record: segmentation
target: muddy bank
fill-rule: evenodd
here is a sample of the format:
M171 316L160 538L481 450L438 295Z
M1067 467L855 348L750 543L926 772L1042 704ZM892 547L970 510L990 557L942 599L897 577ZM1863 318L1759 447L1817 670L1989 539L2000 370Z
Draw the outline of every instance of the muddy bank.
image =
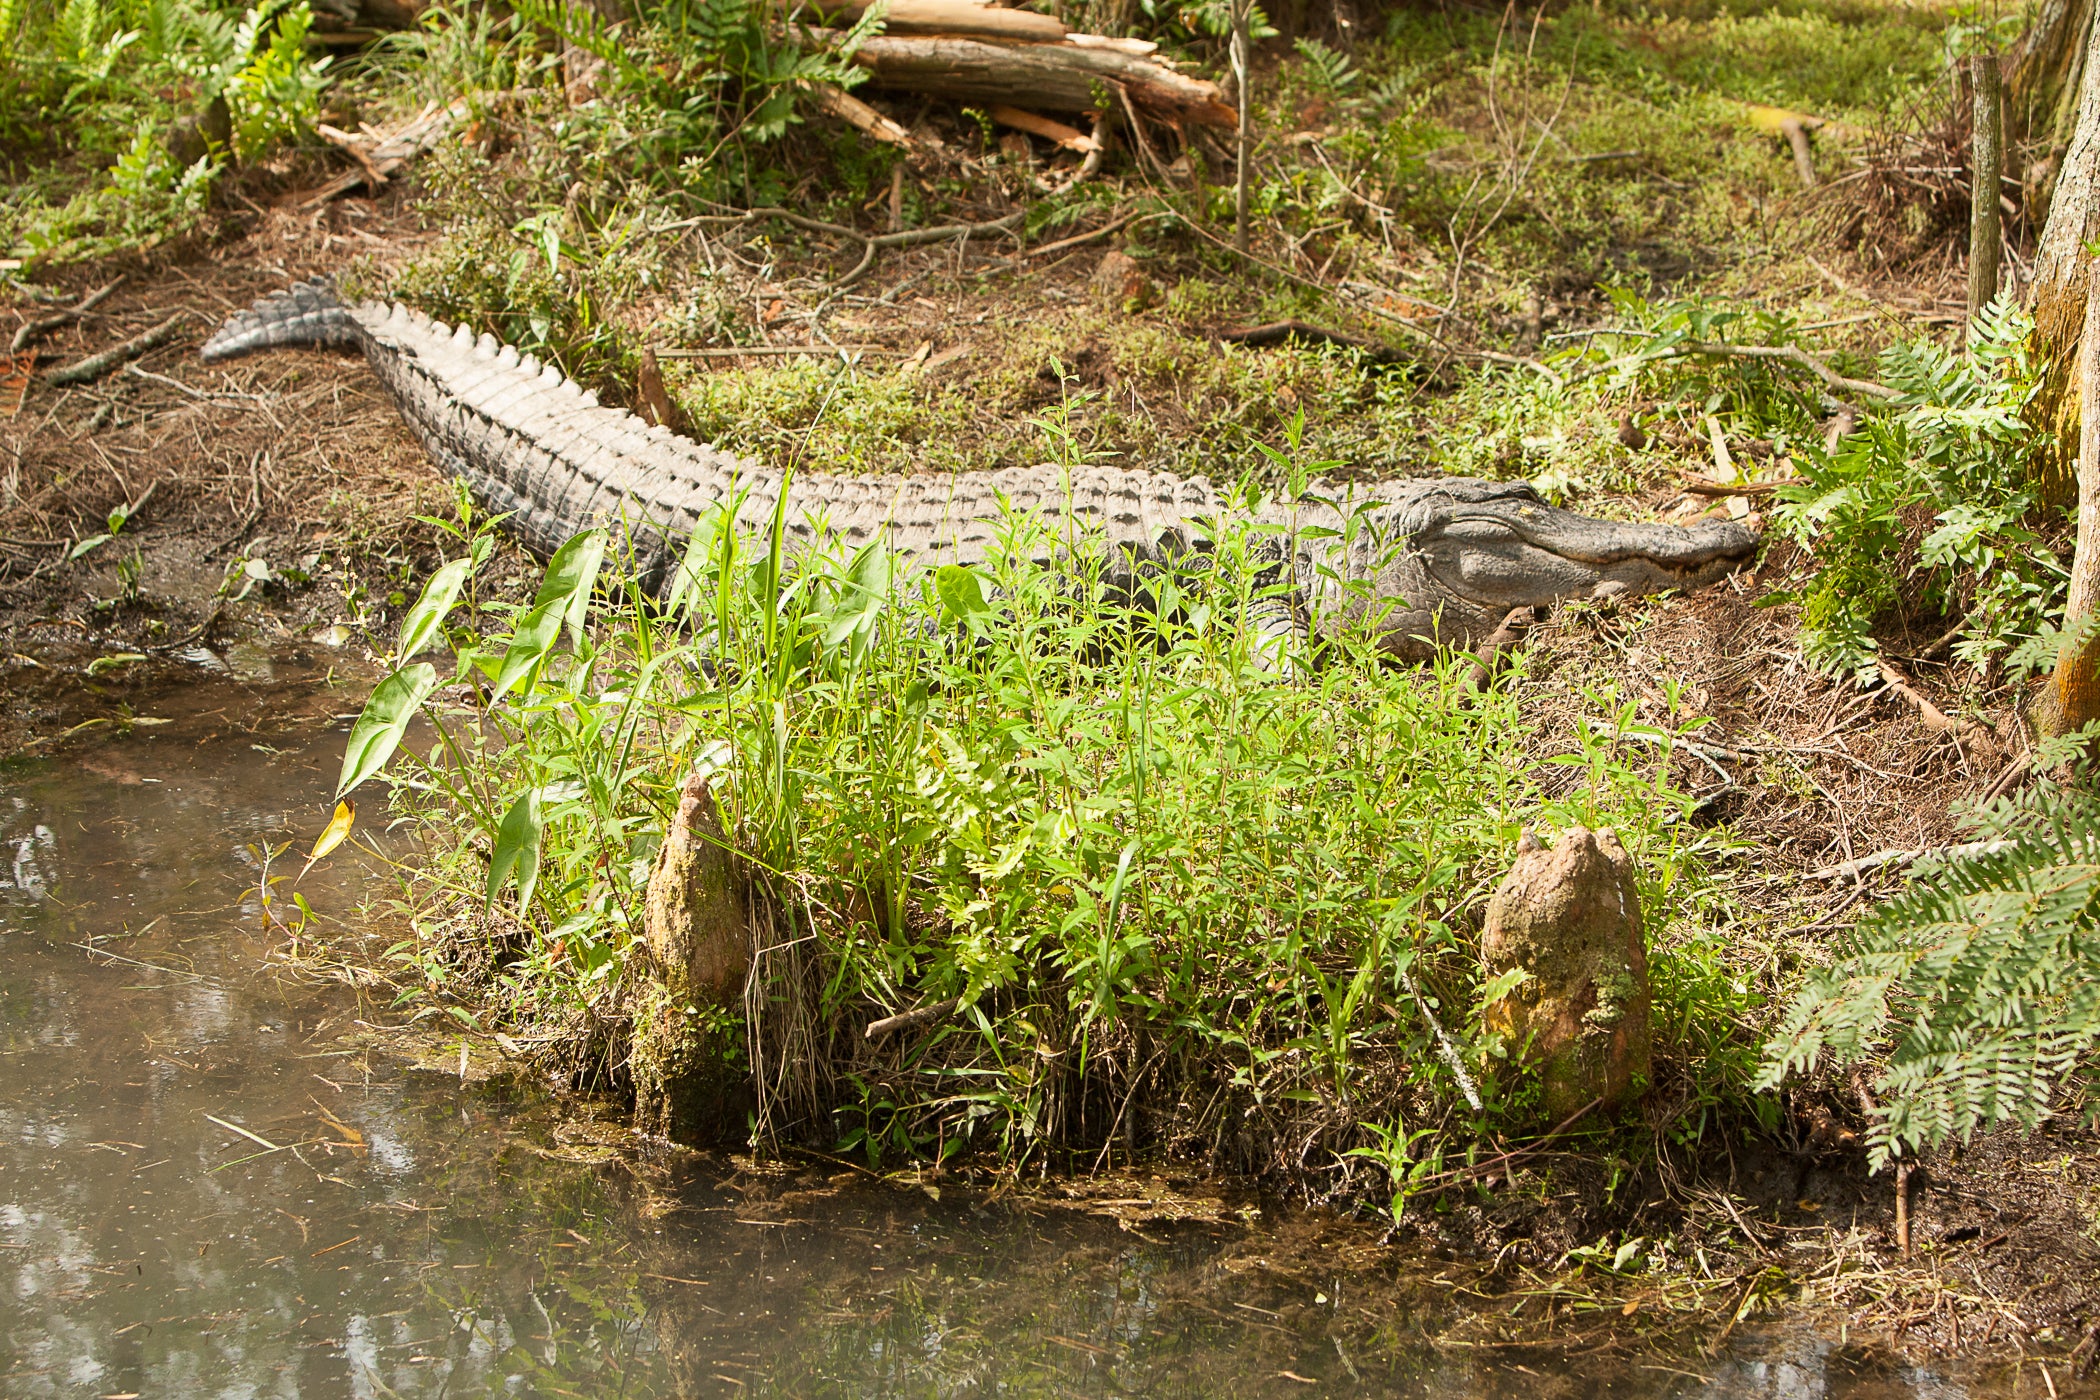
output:
M413 516L446 513L451 499L358 362L333 355L279 355L205 372L187 354L225 311L297 274L346 269L370 236L399 250L416 236L382 206L344 206L303 217L278 212L206 257L132 269L102 322L51 343L58 359L189 309L185 337L88 390L34 392L5 433L19 488L10 508L8 721L17 744L99 765L107 731L150 732L166 701L199 682L238 682L222 706L230 726L263 723L276 696L332 675L347 682L325 714L354 713L363 652L381 645L437 555L437 535ZM1816 1136L1817 1110L1856 1127L1856 1110L1838 1094L1786 1103L1770 1133L1710 1118L1700 1146L1675 1140L1695 1105L1682 1055L1662 1062L1650 1102L1653 1147L1629 1154L1622 1138L1490 1143L1442 1191L1419 1198L1400 1227L1326 1219L1311 1227L1303 1261L1282 1266L1269 1244L1248 1244L1282 1282L1261 1306L1281 1316L1325 1254L1349 1253L1366 1293L1391 1286L1369 1333L1343 1335L1343 1349L1423 1311L1390 1270L1431 1250L1452 1265L1441 1287L1494 1305L1434 1317L1438 1336L1483 1345L1619 1351L1688 1336L1711 1339L1789 1307L1890 1348L2090 1359L2096 1189L2090 1140L2056 1130L2025 1141L2003 1136L1931 1163L1915 1184L1912 1260L1898 1258L1889 1181L1864 1177L1860 1155ZM1949 802L1988 789L2003 769L1944 736L1925 735L1900 701L1825 682L1802 665L1786 612L1751 606L1789 567L1781 550L1757 577L1700 598L1564 614L1535 638L1526 703L1547 719L1572 715L1582 686L1615 683L1644 720L1665 721L1670 683L1687 682L1691 708L1714 717L1712 754L1683 753L1672 776L1702 798L1702 820L1726 827L1748 1006L1788 985L1803 956L1887 884L1805 878L1842 860L1945 839ZM381 1000L394 930L340 945L336 969ZM1106 1207L1120 1233L1175 1214L1177 1187L1105 1187L1159 1205ZM74 562L63 557L119 504L143 503L120 532ZM500 1063L510 1052L497 1037L464 1033L469 1058ZM999 1188L964 1175L908 1183L907 1191ZM1313 1364L1292 1351L1279 1368Z
M2043 1393L2036 1363L1951 1364L1923 1358L1915 1330L1898 1340L1775 1285L1747 1300L1728 1263L1626 1278L1537 1270L1382 1231L1165 1167L1090 1180L982 1188L951 1177L878 1177L812 1154L774 1163L666 1149L631 1134L616 1103L558 1098L503 1065L501 1046L462 1027L418 1028L421 1055L401 1055L382 986L361 994L298 960L259 902L251 845L305 836L337 763L325 691L254 729L223 720L251 692L218 679L158 708L165 725L75 737L59 757L17 760L0 771L0 830L11 853L0 877L0 1182L0 1388L24 1397L297 1385L302 1395L539 1392L900 1396L993 1389L1012 1394L1564 1396L1705 1397L2024 1395ZM389 939L386 868L344 851L300 884L327 922L378 942ZM1986 1239L1946 1248L1910 1280L1917 1299L1975 1292L1967 1268L2004 1248ZM1739 1205L1797 1280L1816 1256ZM2060 1395L2092 1394L2057 1364L2050 1381ZM2028 1354L2058 1354L2038 1333Z

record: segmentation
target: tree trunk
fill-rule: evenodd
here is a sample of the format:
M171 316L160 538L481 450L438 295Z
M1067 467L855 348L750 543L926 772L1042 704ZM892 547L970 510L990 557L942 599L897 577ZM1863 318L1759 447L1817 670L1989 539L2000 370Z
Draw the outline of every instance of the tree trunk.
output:
M2064 505L2075 499L2080 436L2079 347L2084 326L2091 259L2085 249L2100 233L2100 66L2089 53L2100 36L2100 28L2091 32L2077 103L2077 120L2035 255L2031 301L2035 322L2033 352L2043 380L2028 414L2042 436L2038 475L2045 499Z
M2036 711L2037 727L2052 736L2075 732L2100 716L2100 636L2091 623L2096 599L2100 599L2100 412L2083 414L2077 463L2078 531L2063 626L2065 641L2047 691ZM2083 350L2079 357L2079 396L2088 404L2100 399L2100 298L2087 295Z
M2093 0L2046 0L2034 23L2012 46L2005 56L2006 132L2009 142L2040 147L2045 159L2051 154L2060 158L2069 141L2094 11Z
M1971 142L1971 228L1967 310L1972 321L1998 294L2002 236L2000 214L2000 186L2003 169L2000 75L1998 55L1981 52L1972 56L1973 116Z

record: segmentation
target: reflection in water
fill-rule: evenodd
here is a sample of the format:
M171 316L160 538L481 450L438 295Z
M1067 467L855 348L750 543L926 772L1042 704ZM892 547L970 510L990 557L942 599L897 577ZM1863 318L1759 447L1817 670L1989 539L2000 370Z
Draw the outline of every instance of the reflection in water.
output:
M822 1162L813 1170L733 1173L714 1160L621 1147L618 1127L517 1084L410 1070L357 1039L387 1006L271 973L250 848L316 833L341 742L238 732L226 716L254 713L255 697L225 684L192 693L187 712L65 759L18 763L0 773L0 1396L800 1395L885 1396L1355 1395L1757 1397L1940 1397L2000 1391L1862 1363L1814 1337L1745 1338L1723 1359L1574 1371L1389 1337L1355 1341L1342 1290L1285 1306L1232 1271L1241 1226L1154 1221L1134 1230L1033 1202L902 1193ZM362 898L358 862L346 849L300 887L322 913L346 917ZM318 695L305 718L292 706L280 727L311 732L341 697Z

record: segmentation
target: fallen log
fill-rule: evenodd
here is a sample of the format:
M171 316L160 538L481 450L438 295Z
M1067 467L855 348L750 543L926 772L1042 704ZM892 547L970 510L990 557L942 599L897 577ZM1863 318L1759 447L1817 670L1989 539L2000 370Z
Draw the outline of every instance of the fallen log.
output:
M883 14L885 33L893 35L940 35L978 37L1024 43L1056 43L1063 40L1068 32L1064 24L1052 16L1024 10L1006 8L972 0L889 0ZM870 6L871 0L849 0L845 3L812 0L807 7L828 22L858 20Z
M1092 112L1101 93L1119 88L1133 105L1158 119L1228 128L1236 126L1237 116L1215 83L1181 74L1153 60L1114 48L1074 43L997 43L963 37L917 37L886 34L863 41L851 56L882 87L966 102L1068 112ZM817 43L838 38L837 31L811 30L808 36Z

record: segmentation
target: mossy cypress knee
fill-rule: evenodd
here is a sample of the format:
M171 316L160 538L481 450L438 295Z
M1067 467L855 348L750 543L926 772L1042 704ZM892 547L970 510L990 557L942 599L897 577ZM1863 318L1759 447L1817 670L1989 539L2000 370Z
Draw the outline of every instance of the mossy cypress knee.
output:
M743 1039L742 997L752 958L744 888L721 828L705 774L696 773L686 784L647 887L645 933L654 976L639 1017L631 1068L636 1092L636 1125L641 1131L687 1144L710 1145L741 1140L753 1098Z
M1599 1100L1608 1108L1637 1098L1647 1087L1651 1062L1650 991L1641 913L1632 860L1612 831L1574 827L1549 850L1526 831L1513 867L1490 902L1482 944L1483 969L1489 978L1520 969L1525 977L1485 1009L1485 1026L1504 1037L1514 1057L1537 1076L1543 1110L1555 1123Z

